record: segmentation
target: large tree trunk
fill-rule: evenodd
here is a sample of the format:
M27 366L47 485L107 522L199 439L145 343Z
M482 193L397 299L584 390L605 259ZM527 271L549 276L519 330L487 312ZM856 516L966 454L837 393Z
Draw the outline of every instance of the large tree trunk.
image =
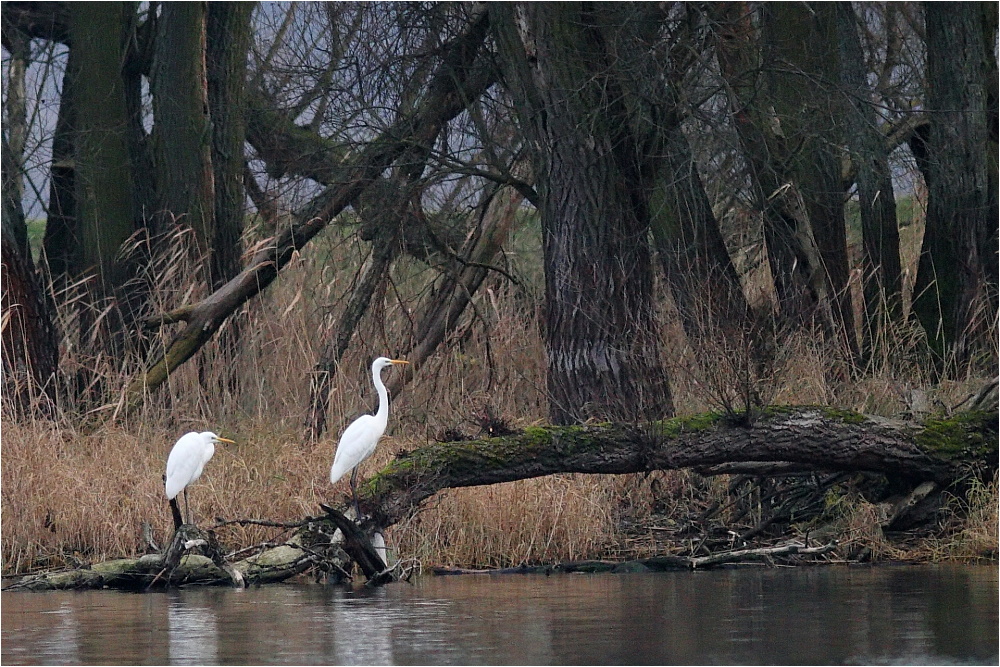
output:
M30 255L30 250L21 248L15 238L12 226L5 217L0 224L2 231L2 316L2 373L4 401L9 401L16 414L29 415L49 414L56 398L56 373L58 366L59 340L47 301L44 297Z
M942 361L951 356L957 372L964 368L996 319L998 279L998 202L996 62L994 50L996 42L997 6L991 3L925 3L930 130L927 143L926 168L928 199L925 230L915 286L913 308L927 334L930 347Z
M550 415L553 422L565 424L590 419L643 420L673 413L665 371L660 360L652 299L652 272L648 238L650 218L649 201L651 172L646 147L633 127L633 113L625 99L627 85L615 74L617 56L609 46L615 30L624 27L624 9L568 3L527 3L497 8L508 80L523 115L523 125L534 137L535 176L543 194L542 225L546 288L545 338Z
M208 98L212 127L212 161L215 189L214 212L214 234L210 241L212 250L211 261L212 288L217 288L237 275L241 269L242 236L246 206L246 194L243 184L247 105L246 83L247 63L251 34L250 20L254 2L230 2L226 3L208 3L207 18L207 64Z
M131 276L119 254L122 246L134 231L131 164L129 149L123 129L129 125L121 74L129 25L126 19L128 7L119 2L74 3L70 7L70 38L74 55L71 59L75 108L73 115L75 143L75 212L80 245L80 269L92 278L91 289L99 296L116 294Z
M709 199L697 170L688 141L679 126L667 130L664 161L651 202L651 227L665 275L688 337L693 340L719 332L727 332L747 328L751 315L737 271L731 260Z
M760 99L765 93L762 72L764 60L760 37L753 23L749 4L744 2L714 2L709 4L709 13L718 36L717 55L721 74L726 85L735 128L746 165L753 198L763 217L763 235L779 313L784 321L798 325L810 321L820 309L825 296L821 262L797 191L790 181L789 167L786 163L788 151L781 136L777 134L772 112ZM833 321L820 310L820 318L827 330L832 330Z
M50 280L58 287L64 286L80 273L79 262L80 240L76 214L75 184L76 170L74 166L75 142L74 132L77 102L74 92L74 71L78 69L76 61L80 58L75 49L70 48L66 71L62 78L61 94L52 145L52 156L47 214L43 243L43 260Z
M839 96L831 91L831 82L839 81L839 58L836 35L835 4L774 3L764 5L762 34L769 57L765 103L773 105L775 122L787 152L782 156L800 194L820 259L819 274L816 279L824 284L825 300L819 307L830 310L833 329L829 333L843 345L843 350L850 359L858 357L851 295L848 282L849 272L839 150L841 117Z
M402 455L358 488L362 511L373 515L378 526L390 526L410 514L426 499L445 488L493 484L559 473L621 474L695 467L709 472L739 472L742 466L758 475L796 471L871 471L916 483L929 480L946 487L973 476L989 481L997 468L998 438L995 382L987 411L973 411L945 419L931 418L920 424L870 417L855 412L817 407L769 408L753 425L737 424L718 412L641 425L611 424L576 426L531 427L515 435L464 442L432 443Z
M25 79L30 53L30 39L18 28L4 24L4 47L9 49L10 56L5 84L6 99L4 109L2 159L2 213L4 223L9 226L11 238L17 245L17 252L30 253L23 207L24 187L24 155L28 130Z
M207 88L206 51L207 10L205 2L164 3L157 27L156 48L151 76L151 90L155 122L153 134L153 151L158 199L156 233L161 235L177 223L192 229L202 254L207 255L215 236L214 213L215 184L211 156L213 133Z

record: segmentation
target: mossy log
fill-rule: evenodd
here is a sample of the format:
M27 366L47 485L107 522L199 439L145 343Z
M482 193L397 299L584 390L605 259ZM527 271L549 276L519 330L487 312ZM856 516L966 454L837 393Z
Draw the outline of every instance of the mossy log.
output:
M849 411L817 407L769 408L750 424L714 413L672 419L640 426L608 423L573 426L535 426L514 434L474 440L429 444L402 454L358 489L363 512L371 517L360 526L366 535L402 520L436 492L448 488L499 483L559 473L615 474L686 468L730 472L740 465L750 465L757 474L766 474L769 466L782 475L788 470L876 472L911 482L915 490L890 513L889 523L935 488L955 488L971 478L991 479L998 466L998 410L973 410L949 418L929 418L919 422L883 419ZM136 589L182 584L249 585L283 581L314 567L345 577L357 561L371 582L385 583L383 564L366 537L335 509L323 507L327 516L305 519L288 542L260 548L254 555L231 563L219 556L210 531L203 541L197 533L177 535L172 542L185 544L183 557L169 547L167 553L104 562L82 569L29 576L8 587L36 590L110 587ZM205 555L188 552L194 542L205 543ZM714 560L685 563L689 568L713 565ZM353 537L344 541L343 528Z
M559 473L619 474L686 468L732 471L741 464L752 465L758 474L766 474L769 464L782 471L790 465L801 471L870 471L917 484L928 480L946 488L972 476L988 479L997 468L997 411L973 411L946 418L931 418L918 422L884 419L845 410L816 407L780 407L767 409L750 424L715 412L641 425L607 423L572 426L534 426L512 435L455 442L432 443L398 455L395 460L359 487L359 498L363 512L372 516L377 524L386 528L410 514L421 502L445 488L493 484Z
M321 567L338 579L352 568L352 558L340 548L341 541L336 534L336 526L327 518L316 518L305 522L287 542L273 545L263 545L252 555L233 562L227 561L219 552L210 531L205 533L187 523L179 529L163 553L144 555L140 557L110 560L75 569L27 575L3 590L54 590L99 589L146 590L189 585L249 586L285 581L315 566Z

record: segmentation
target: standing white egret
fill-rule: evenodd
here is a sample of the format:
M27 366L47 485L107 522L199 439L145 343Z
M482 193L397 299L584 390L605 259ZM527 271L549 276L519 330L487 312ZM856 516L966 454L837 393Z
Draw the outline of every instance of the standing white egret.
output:
M388 393L381 379L381 370L392 365L408 364L408 361L379 357L374 360L371 367L372 380L379 397L379 407L374 415L363 415L350 424L341 436L336 452L330 475L331 483L334 484L346 474L351 471L350 485L358 519L360 514L356 493L357 469L360 463L372 454L387 425L389 408Z
M200 477L206 464L214 454L216 443L227 443L234 444L234 441L219 436L212 432L190 432L178 439L168 456L165 479L165 491L171 507L176 529L184 522L177 505L176 497L182 490L184 495L185 514L190 521L190 515L186 488Z

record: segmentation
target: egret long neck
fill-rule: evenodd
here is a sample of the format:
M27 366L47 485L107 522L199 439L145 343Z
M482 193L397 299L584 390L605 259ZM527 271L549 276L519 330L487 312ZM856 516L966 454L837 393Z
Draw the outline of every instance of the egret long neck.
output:
M381 379L381 369L372 368L372 375L373 380L379 399L379 405L375 417L384 424L387 422L389 407L388 393L386 388Z

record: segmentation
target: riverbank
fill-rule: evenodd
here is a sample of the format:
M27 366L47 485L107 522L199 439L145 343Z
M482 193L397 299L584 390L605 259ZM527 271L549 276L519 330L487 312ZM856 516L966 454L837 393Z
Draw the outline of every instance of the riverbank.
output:
M776 546L794 540L808 548L837 542L826 558L842 561L977 561L997 558L997 483L974 484L964 499L952 498L931 524L907 531L885 531L883 523L890 506L865 499L872 482L859 474L832 480L820 475L763 480L731 475L704 477L689 471L669 471L640 475L560 475L483 487L448 490L432 499L419 513L389 530L388 542L399 556L416 559L426 568L499 568L596 560L623 562L655 557L702 557L735 549ZM25 573L141 555L165 545L173 530L162 488L163 463L174 436L164 429L100 426L89 433L41 421L3 424L2 536L4 574ZM254 519L292 523L319 512L319 503L340 504L348 491L346 483L330 488L327 469L336 443L332 439L304 445L291 433L269 433L259 428L241 432L222 431L237 440L237 445L220 447L201 480L190 489L191 507L200 526L209 528L219 520ZM289 530L265 526L229 524L215 529L226 551L233 551L288 538ZM388 436L361 469L364 477L383 467L399 450L411 450L424 440ZM783 516L792 497L800 500L796 516Z

